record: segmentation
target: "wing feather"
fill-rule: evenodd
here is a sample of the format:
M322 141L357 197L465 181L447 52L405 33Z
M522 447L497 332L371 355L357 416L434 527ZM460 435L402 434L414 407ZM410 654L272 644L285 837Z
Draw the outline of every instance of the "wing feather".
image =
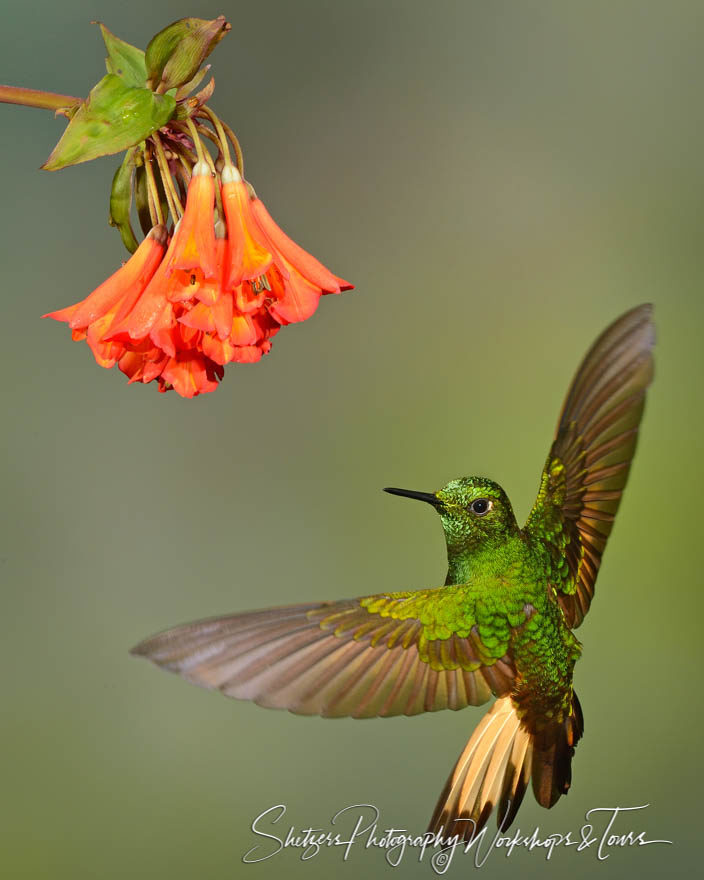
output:
M542 476L539 494L526 525L526 532L548 546L554 562L555 587L568 623L572 627L578 626L589 609L601 560L627 480L636 445L646 392L653 376L652 351L655 339L651 305L642 305L621 316L599 337L585 357L569 389L560 417L554 441ZM567 571L562 565L567 559Z
M252 700L261 705L329 717L365 717L405 715L483 704L493 693L500 696L510 692L516 675L507 642L505 656L496 658L484 647L472 616L472 605L466 584L412 593L388 594L338 602L299 605L221 617L173 628L143 641L132 651L200 686L218 690L231 697ZM456 633L440 639L433 629L434 602L443 595L443 627L447 627L448 599L456 603L464 634Z

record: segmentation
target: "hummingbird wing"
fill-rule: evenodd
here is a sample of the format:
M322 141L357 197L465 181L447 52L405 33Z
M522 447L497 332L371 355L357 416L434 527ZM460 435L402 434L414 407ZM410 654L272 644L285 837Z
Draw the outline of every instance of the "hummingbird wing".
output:
M636 446L638 429L643 411L646 390L653 378L652 351L655 339L651 305L645 304L625 313L602 333L585 356L574 378L564 403L553 442L541 480L539 494L526 524L526 531L546 544L553 558L555 587L569 626L578 627L589 608L602 555L615 518Z
M476 616L484 619L480 596L465 584L415 592L381 594L358 599L290 606L239 614L183 625L150 637L132 649L132 654L140 655L198 685L219 690L231 697L251 700L263 706L328 717L364 717L408 715L448 708L457 709L486 702L492 694L509 694L515 675L509 648L510 630L477 625Z

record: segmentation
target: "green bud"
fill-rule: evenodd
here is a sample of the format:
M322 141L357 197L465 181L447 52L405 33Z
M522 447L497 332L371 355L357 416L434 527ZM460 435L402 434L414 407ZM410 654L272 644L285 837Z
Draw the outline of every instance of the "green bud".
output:
M142 231L146 235L149 231L152 225L148 199L146 173L143 165L136 167L135 176L135 184L134 189L136 209Z
M148 81L152 89L163 93L175 87L179 88L194 78L204 60L232 27L222 15L212 21L193 18L182 19L173 23L153 37L146 49L145 57Z
M49 158L42 168L53 171L102 156L120 152L138 144L170 120L177 104L171 96L153 94L149 89L130 87L117 74L107 74L91 91L87 99L81 104Z
M121 77L127 85L143 88L146 84L147 77L144 51L122 40L114 35L101 22L96 22L100 27L107 51L106 64L107 72Z
M123 161L114 175L110 197L110 203L109 224L118 228L124 245L130 253L134 253L138 246L131 226L130 217L132 198L132 181L134 170L136 148L131 148L126 154Z

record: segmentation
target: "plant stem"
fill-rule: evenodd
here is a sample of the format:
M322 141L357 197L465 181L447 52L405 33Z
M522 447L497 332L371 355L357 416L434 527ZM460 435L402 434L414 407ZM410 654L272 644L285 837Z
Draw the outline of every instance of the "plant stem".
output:
M3 85L0 85L0 102L8 103L56 111L77 106L82 103L82 99L72 96L58 94L50 92Z
M164 219L158 190L154 176L151 158L151 149L148 153L145 148L144 157L144 166L146 174L150 214L153 225L164 225Z
M197 152L199 162L205 161L203 147L194 124L189 117L185 121Z
M175 222L183 216L184 210L174 186L161 140L157 132L153 132L151 136L156 149L156 155L164 189L171 212Z
M214 126L217 132L220 143L219 148L225 162L225 164L230 165L231 161L227 138L219 119L210 109L205 106L201 106L200 112L206 115Z
M230 140L236 153L236 158L237 166L241 176L244 178L244 161L243 152L238 139L233 131L226 123L221 120L219 121Z

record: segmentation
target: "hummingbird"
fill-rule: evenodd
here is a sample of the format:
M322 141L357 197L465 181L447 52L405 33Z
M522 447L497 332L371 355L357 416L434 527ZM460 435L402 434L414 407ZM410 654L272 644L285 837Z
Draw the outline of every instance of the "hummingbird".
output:
M630 470L647 390L653 376L654 330L651 305L644 304L622 315L597 338L579 367L566 396L541 478L537 497L523 529L517 523L508 496L498 483L483 477L456 478L435 493L392 488L384 491L428 503L440 517L447 547L448 569L444 586L412 591L383 592L354 599L309 603L235 614L178 626L144 640L130 651L198 685L264 706L324 717L385 717L478 706L497 697L478 724L452 770L430 821L429 830L447 840L471 841L495 811L500 830L511 826L530 783L538 804L551 809L570 787L572 757L583 732L583 714L573 686L573 671L582 649L574 633L589 609L600 564Z

